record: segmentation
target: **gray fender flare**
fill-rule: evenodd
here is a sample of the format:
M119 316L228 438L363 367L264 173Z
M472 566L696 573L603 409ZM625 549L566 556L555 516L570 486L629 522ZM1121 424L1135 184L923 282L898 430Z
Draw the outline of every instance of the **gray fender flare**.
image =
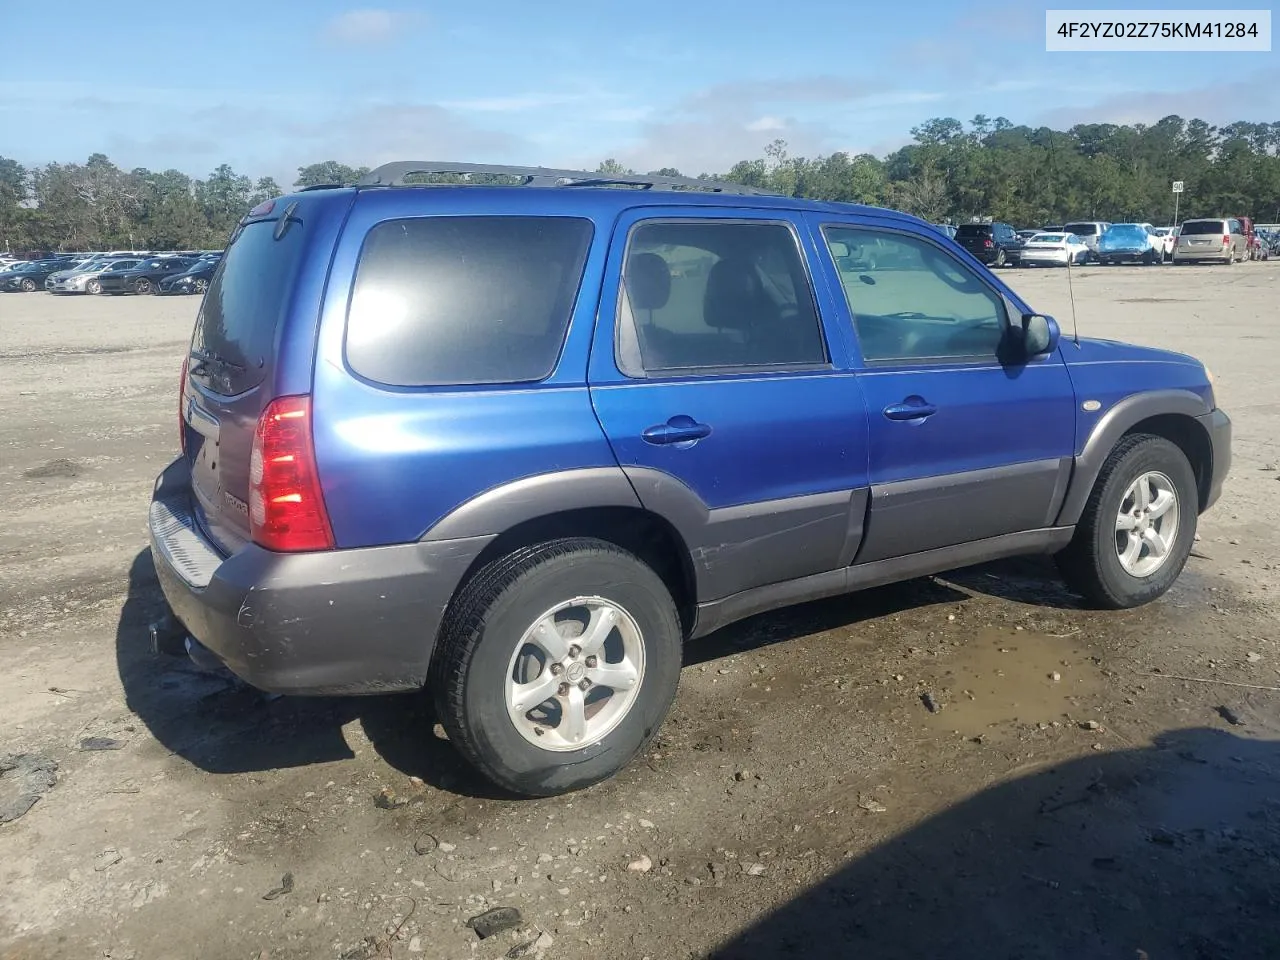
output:
M1078 523L1102 466L1121 437L1138 423L1149 418L1162 415L1182 415L1194 420L1212 411L1199 395L1191 391L1174 389L1145 392L1129 396L1112 406L1095 424L1080 454L1076 457L1068 490L1056 522L1059 527Z

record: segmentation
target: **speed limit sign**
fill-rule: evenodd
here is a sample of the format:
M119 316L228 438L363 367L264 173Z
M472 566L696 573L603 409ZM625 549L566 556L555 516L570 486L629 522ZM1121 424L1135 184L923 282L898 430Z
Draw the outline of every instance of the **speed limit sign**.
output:
M1184 181L1172 181L1172 193L1179 194L1184 192Z

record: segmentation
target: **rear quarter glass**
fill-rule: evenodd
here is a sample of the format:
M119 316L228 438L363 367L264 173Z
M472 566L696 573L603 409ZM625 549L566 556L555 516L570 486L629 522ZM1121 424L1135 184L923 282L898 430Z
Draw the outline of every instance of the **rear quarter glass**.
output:
M239 227L212 277L196 323L191 351L221 359L225 364L192 365L192 377L211 390L225 396L237 395L258 386L264 379L276 337L276 332L298 269L304 243L305 225L297 220L276 240L276 219L251 222Z
M545 379L556 366L578 292L593 230L589 219L547 216L432 216L384 221L371 228L362 246L348 312L345 347L347 364L357 375L380 384L403 387L521 383Z

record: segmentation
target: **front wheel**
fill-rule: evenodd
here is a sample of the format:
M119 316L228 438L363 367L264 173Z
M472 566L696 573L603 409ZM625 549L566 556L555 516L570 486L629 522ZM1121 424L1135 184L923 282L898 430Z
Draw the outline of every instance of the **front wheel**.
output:
M85 289L86 293L93 295L101 294L102 290L101 284L99 280L95 278L91 278L86 284Z
M1148 434L1133 434L1122 439L1112 451L1099 474L1072 541L1055 559L1068 584L1100 608L1125 609L1148 603L1164 594L1180 574L1192 549L1198 514L1198 489L1190 463L1180 448L1165 438Z
M469 581L451 606L432 665L430 685L438 717L453 743L482 774L506 790L525 796L551 796L579 789L612 776L629 762L656 733L674 699L681 665L683 634L671 594L657 573L630 553L602 540L574 538L533 545L491 562Z
M152 284L150 280L146 278L140 278L135 282L134 287L136 293L140 295L150 293L152 289Z
M21 291L29 293L35 291L37 286L34 280L29 278L25 278L21 281L20 285Z

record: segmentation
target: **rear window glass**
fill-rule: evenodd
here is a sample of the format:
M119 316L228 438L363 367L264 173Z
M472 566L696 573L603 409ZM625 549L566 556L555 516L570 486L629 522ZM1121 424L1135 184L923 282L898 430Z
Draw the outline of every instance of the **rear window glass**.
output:
M304 225L296 219L279 240L274 239L276 220L256 221L241 227L212 278L198 317L192 343L193 355L204 355L211 361L203 365L193 364L193 375L222 395L233 395L256 386L264 379L266 362L273 350L275 334L299 261L304 239Z
M346 359L356 373L376 382L399 386L461 385L530 382L548 377L556 363L572 311L591 239L592 225L585 219L557 217L428 217L381 222L368 233L358 264L346 331Z
M1216 234L1220 235L1228 232L1226 223L1221 220L1201 220L1199 221L1188 221L1183 224L1180 231L1181 235L1201 235Z
M957 232L957 237L968 237L990 235L993 229L992 225L988 224L966 224L958 227Z
M1063 228L1065 232L1071 233L1077 236L1093 236L1098 234L1099 232L1097 223L1085 222L1066 224Z

